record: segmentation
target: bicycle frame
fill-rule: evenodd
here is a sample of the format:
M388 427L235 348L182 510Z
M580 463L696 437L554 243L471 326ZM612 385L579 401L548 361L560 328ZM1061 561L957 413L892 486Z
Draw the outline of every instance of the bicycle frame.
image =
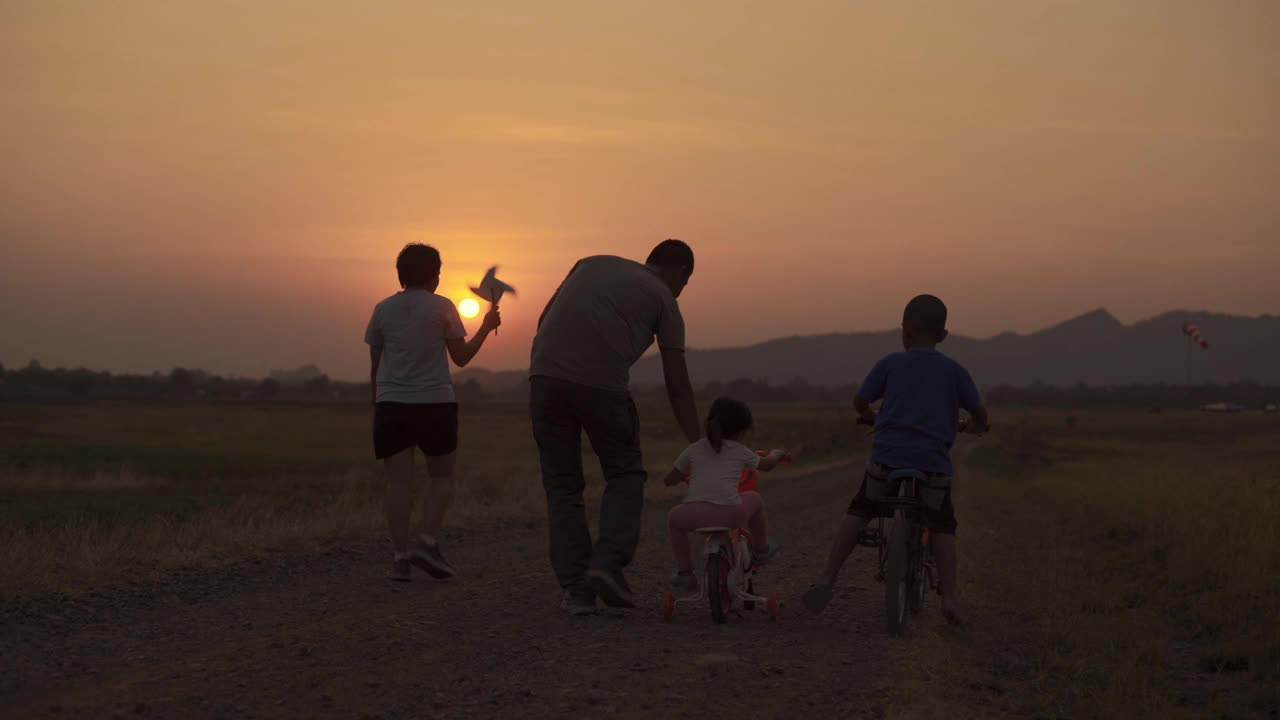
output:
M900 634L906 620L908 608L911 614L918 614L922 609L926 592L937 589L935 568L929 548L929 531L927 523L926 506L921 490L928 477L923 473L909 468L892 471L886 479L898 484L896 496L871 498L878 504L892 509L907 525L906 538L905 595L897 598L896 608L887 607L890 634ZM892 525L886 530L886 519L883 514L877 517L874 530L868 528L859 539L859 544L877 547L877 580L885 582L890 553L889 539L892 535Z
M760 567L753 563L750 548L750 534L744 529L720 527L697 528L696 533L704 536L703 550L704 570L699 576L698 591L684 596L664 595L663 616L669 620L675 604L697 603L710 598L712 583L717 583L717 593L727 593L727 596L718 598L722 603L719 614L713 606L713 618L718 622L725 622L727 611L734 609L752 610L758 602L768 610L771 616L776 620L778 611L777 593L767 596L755 595L752 579ZM723 577L712 577L713 572Z
M668 591L662 595L662 613L665 620L670 621L677 603L692 603L712 598L712 574L724 576L714 578L716 596L712 604L713 619L719 623L725 623L730 610L738 608L753 610L756 603L761 603L775 622L779 617L780 603L777 592L764 596L754 594L752 578L759 568L752 560L749 531L741 528L705 527L694 531L705 536L703 554L705 560L704 571L700 576L696 594L679 597ZM743 471L738 486L739 493L755 490L758 482L757 470L748 469ZM785 455L780 462L789 465L792 461L790 455ZM767 452L757 451L757 455L764 457Z

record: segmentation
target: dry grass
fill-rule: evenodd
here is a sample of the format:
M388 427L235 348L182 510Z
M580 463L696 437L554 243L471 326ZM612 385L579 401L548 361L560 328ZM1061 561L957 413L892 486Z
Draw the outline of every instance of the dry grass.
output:
M170 568L232 561L268 548L292 548L343 538L376 536L385 531L381 511L381 466L371 457L369 409L363 407L267 408L186 405L180 406L0 406L0 598L52 590L72 590L119 579L155 576ZM514 403L488 403L463 408L455 502L447 522L454 527L485 527L504 520L541 514L544 497L525 406ZM803 449L809 467L824 461L853 437L832 429L850 425L837 408L757 407L758 444ZM666 407L642 407L642 441L650 475L660 478L683 446ZM585 457L589 497L599 496L602 480L593 456ZM652 498L670 497L679 492L653 481L647 490Z
M1063 413L1002 413L999 429L972 453L960 498L962 573L977 622L961 634L927 630L900 648L910 676L895 717L1275 718L1280 712L1280 506L1279 425L1274 417L1089 413L1068 424Z

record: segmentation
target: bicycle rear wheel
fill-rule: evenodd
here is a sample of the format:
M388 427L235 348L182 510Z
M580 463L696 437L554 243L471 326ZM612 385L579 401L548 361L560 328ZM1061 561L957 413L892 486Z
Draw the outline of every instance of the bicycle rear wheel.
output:
M900 636L905 625L909 601L908 593L909 587L908 569L909 559L908 534L908 523L903 510L897 510L894 515L892 528L887 542L884 585L886 597L886 616L888 631L891 636Z
M732 600L728 585L729 569L729 561L723 550L718 553L707 558L707 588L712 617L715 622L722 624L727 622Z
M909 575L910 580L908 590L910 602L910 610L912 615L919 615L923 610L930 583L928 577L926 560L928 551L928 547L921 541L917 547L912 548Z

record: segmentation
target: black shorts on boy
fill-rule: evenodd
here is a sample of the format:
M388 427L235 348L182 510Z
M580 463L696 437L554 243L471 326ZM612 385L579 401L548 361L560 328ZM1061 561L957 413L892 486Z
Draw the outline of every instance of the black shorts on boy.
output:
M457 402L443 403L416 403L376 402L373 427L375 458L386 459L408 448L417 446L428 458L448 455L456 451L458 443L458 406Z
M925 512L927 526L934 533L955 535L957 527L957 521L952 500L952 477L939 473L928 473L927 488L921 490L926 502ZM864 472L862 483L847 509L847 514L869 519L880 517L892 517L893 508L877 502L868 495L868 484L880 488L882 493L889 494L895 493L897 489L889 487L888 476L898 468L884 466L874 462L869 462ZM940 493L940 502L935 496Z

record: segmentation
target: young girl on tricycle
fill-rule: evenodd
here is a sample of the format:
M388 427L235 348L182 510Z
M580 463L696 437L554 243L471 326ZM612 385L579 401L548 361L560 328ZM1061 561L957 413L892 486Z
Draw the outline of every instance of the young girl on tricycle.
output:
M687 481L689 485L684 501L669 512L668 523L672 549L677 571L671 582L675 590L689 592L722 590L713 605L713 613L721 603L726 610L735 598L749 603L756 598L749 595L748 582L737 588L709 586L724 584L721 577L708 578L704 589L695 573L688 533L696 531L708 536L708 566L713 562L717 542L726 542L731 546L724 560L713 574L729 576L732 569L737 571L735 577L772 558L778 552L778 544L768 537L767 516L763 500L755 489L756 471L769 471L790 459L781 449L757 453L742 443L754 425L750 409L742 402L729 398L719 398L713 402L705 424L706 437L691 445L680 454L664 482L668 487ZM740 564L734 550L740 538L750 549ZM664 598L664 614L668 615L673 598L669 595ZM721 622L722 613L714 613Z

